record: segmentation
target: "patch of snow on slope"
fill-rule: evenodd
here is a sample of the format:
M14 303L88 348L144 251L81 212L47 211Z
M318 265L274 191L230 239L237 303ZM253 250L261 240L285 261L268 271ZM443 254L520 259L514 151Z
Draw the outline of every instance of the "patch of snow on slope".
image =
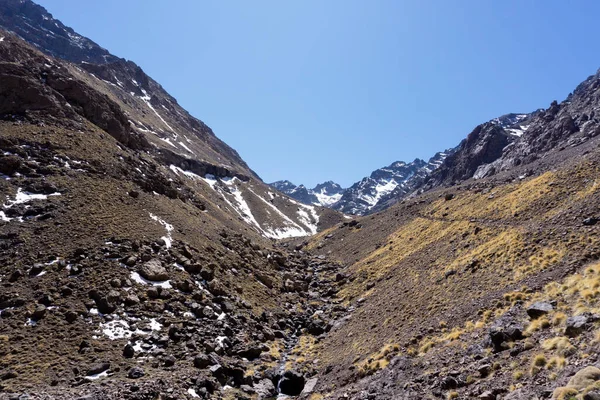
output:
M132 271L130 275L130 278L134 281L143 285L150 285L164 288L168 289L172 288L172 285L170 284L170 280L164 281L151 281L147 280L140 275L136 271Z
M225 190L219 186L217 179L213 176L207 174L203 179L214 190L219 193L228 205L235 210L238 215L248 224L257 229L259 233L266 237L276 239L295 237L306 236L316 233L316 222L318 222L318 215L313 207L300 204L295 202L300 208L305 207L313 216L313 222L305 211L305 216L301 223L307 226L305 228L292 220L268 201L260 196L249 187L248 190L278 215L280 216L283 221L284 226L280 227L269 227L261 226L254 216L249 205L244 197L242 192L236 184L239 180L234 177L223 178L220 180L229 190Z
M236 203L236 206L230 202L224 197L225 199L234 209L242 218L245 222L258 228L261 232L263 231L260 225L253 215L251 210L248 204L243 197L242 193L239 189L235 184L236 177L231 178L223 178L222 181L229 187L231 195L232 195Z
M151 98L144 89L140 89L144 95L145 96L140 97L147 105L156 115L164 124L167 128L173 132L174 132L173 128L166 122L154 108L151 104L150 102Z
M310 232L305 229L296 223L272 204L268 201L260 196L251 189L248 190L252 193L283 219L285 227L275 228L263 228L264 235L267 237L277 239L306 236L316 233L309 227Z
M300 206L297 212L300 220L304 225L308 227L313 235L317 233L318 229L317 225L319 220L318 214L313 206L300 205ZM310 212L311 216L308 215L307 211Z
M313 204L324 206L327 207L335 203L341 199L342 195L342 193L338 193L333 195L328 195L324 193L326 189L322 189L321 192L314 192L314 195L318 198L318 202Z
M160 140L165 142L171 146L175 148L177 148L175 144L171 142L172 141L168 138L164 139L166 138L159 138Z
M374 189L375 191L375 195L364 195L359 197L366 202L371 206L376 205L381 198L386 195L392 192L399 184L392 178L390 181L383 183L378 182Z
M172 244L172 235L171 233L173 229L173 226L156 216L151 213L150 212L150 217L155 221L159 222L160 224L164 226L167 232L167 236L160 237L165 241L165 243L167 248L170 248Z
M23 191L19 187L14 201L8 200L4 207L5 208L9 208L16 204L21 204L26 203L33 200L46 200L50 196L58 196L62 194L57 192L49 195L41 194L35 194Z
M179 175L180 173L185 175L186 176L193 179L201 179L206 181L207 180L198 175L190 171L184 170L171 164L169 167L172 171Z
M190 148L181 141L180 141L177 143L187 151L190 153L195 154Z

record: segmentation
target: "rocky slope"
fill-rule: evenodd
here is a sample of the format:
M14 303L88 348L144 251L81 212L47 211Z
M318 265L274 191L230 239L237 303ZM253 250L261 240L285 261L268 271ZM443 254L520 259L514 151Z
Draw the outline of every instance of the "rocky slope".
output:
M334 298L342 281L335 279L344 266L286 248L272 239L311 235L341 220L339 213L298 203L266 186L232 149L218 139L206 125L189 115L161 87L132 62L110 57L94 58L103 51L86 39L83 51L73 33L32 2L14 0L0 3L1 25L13 32L0 30L0 310L0 398L96 398L100 399L197 398L248 398L300 393L312 371L303 375L282 369L291 348L298 342L323 333L346 310ZM50 21L67 36L55 42L34 28L41 21ZM27 38L34 47L15 34Z
M59 120L72 117L73 112L106 130L125 146L150 152L163 164L170 167L170 174L190 178L200 177L220 180L218 185L210 185L219 199L240 218L246 220L259 232L268 237L277 238L313 234L319 225L319 215L325 211L321 224L333 213L299 204L271 191L246 164L233 149L217 138L209 127L189 114L157 83L132 62L117 58L90 40L80 36L54 18L41 7L29 1L3 0L0 4L0 26L17 33L46 54L59 57L55 59L15 46L8 37L3 49L6 62L21 63L27 72L19 71L30 87L28 91L15 90L23 84L12 77L14 71L7 71L5 78L11 80L4 89L7 97L3 113L19 114L40 106L33 103L47 99L30 98L32 93L47 93ZM268 212L264 211L265 202L273 205ZM237 177L235 184L224 185Z
M338 293L353 312L338 324L322 342L310 349L323 365L316 390L328 399L421 399L464 398L526 400L535 399L596 399L600 392L598 281L599 200L597 180L600 148L593 111L598 107L598 74L583 82L566 101L535 113L520 136L509 137L513 125L506 127L494 122L479 126L430 178L431 189L406 199L380 213L341 224L312 238L307 248L349 265L349 283ZM474 179L475 171L492 162L496 170Z
M58 43L31 21L46 21L53 17L29 1L2 1L2 26L16 33L0 33L0 399L268 399L280 396L304 399L443 399L526 400L546 398L588 400L600 397L600 221L599 208L600 141L595 111L600 105L600 74L588 78L564 101L530 115L508 115L477 127L450 155L413 165L397 163L372 175L371 188L393 180L400 192L417 175L410 197L390 191L385 210L349 221L334 211L300 203L266 186L237 155L202 123L190 116L134 63L112 58L87 40L88 61L67 28L56 22Z

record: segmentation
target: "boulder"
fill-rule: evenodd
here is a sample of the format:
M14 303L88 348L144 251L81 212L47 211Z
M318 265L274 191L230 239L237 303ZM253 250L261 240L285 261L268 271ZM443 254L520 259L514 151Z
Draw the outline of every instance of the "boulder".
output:
M304 377L296 371L292 370L287 370L283 375L280 380L278 385L279 391L282 394L290 396L296 396L300 395L304 388L306 382Z
M565 331L565 335L572 337L577 336L587 328L589 320L587 316L583 315L577 315L579 316L574 316L567 318Z
M130 344L126 344L123 350L123 356L126 358L131 358L134 356L135 352L133 346Z
M258 396L258 400L263 400L268 398L277 397L277 391L272 381L268 379L263 379L254 385L254 389Z
M213 363L209 357L205 354L198 354L194 359L194 366L197 368L203 369L213 364Z
M568 387L572 387L578 390L584 389L591 385L600 380L600 369L594 366L588 366L577 372L569 381L567 385Z
M31 315L31 318L36 321L41 319L45 316L47 309L44 305L40 304L36 307L36 308Z
M301 393L301 395L306 396L307 396L313 393L318 382L318 378L312 378L308 380L307 380Z
M526 311L528 315L531 319L535 319L552 311L554 308L551 303L545 302L537 302L529 306Z
M152 260L145 262L142 266L139 272L141 276L150 281L164 281L169 279L169 276L166 270L158 259L152 259Z
M144 370L140 367L132 367L128 372L127 376L131 379L137 379L143 377L145 374Z

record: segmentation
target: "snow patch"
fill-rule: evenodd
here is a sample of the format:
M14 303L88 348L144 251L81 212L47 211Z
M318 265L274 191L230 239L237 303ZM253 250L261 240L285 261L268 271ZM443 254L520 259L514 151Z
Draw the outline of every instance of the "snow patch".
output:
M12 200L7 200L7 202L4 206L4 208L9 208L17 204L21 204L29 202L33 200L46 200L50 196L58 196L62 193L56 192L48 195L42 194L35 194L28 192L23 191L22 188L18 188L15 200L11 201Z
M170 248L172 245L172 236L173 226L156 216L151 213L150 212L150 217L155 221L159 222L160 224L164 226L167 232L167 236L160 237L165 241L165 243L167 248Z
M134 271L132 271L130 275L130 278L134 281L143 285L150 285L164 288L168 289L173 287L170 283L170 280L164 281L150 281L144 278L138 273Z
M151 104L150 102L151 98L144 89L140 89L144 95L144 96L140 97L146 104L156 115L170 131L174 132L173 128L166 122L154 108ZM135 82L137 86L137 82L133 81Z

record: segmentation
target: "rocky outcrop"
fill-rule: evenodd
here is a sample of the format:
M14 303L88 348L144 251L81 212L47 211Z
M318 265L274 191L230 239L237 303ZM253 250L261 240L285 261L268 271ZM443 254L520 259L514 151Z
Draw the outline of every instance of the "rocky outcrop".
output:
M75 120L78 116L85 118L105 131L126 146L135 149L148 148L148 143L143 136L132 131L127 118L117 104L105 95L76 79L60 66L50 63L37 51L26 46L9 36L3 40L0 52L0 115L9 115L32 116L32 112L40 116L47 117L56 121L62 119Z

